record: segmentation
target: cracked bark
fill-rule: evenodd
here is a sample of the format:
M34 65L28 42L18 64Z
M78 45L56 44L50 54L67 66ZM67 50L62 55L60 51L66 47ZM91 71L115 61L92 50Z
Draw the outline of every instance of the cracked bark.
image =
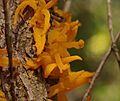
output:
M27 70L23 67L24 59L25 56L28 56L32 58L35 56L35 50L34 45L33 47L34 42L31 30L30 31L30 26L27 22L28 17L27 19L26 17L26 22L25 22L21 20L18 23L17 27L15 28L14 29L13 23L13 19L14 13L16 8L19 3L19 0L11 0L10 10L11 21L12 25L11 26L12 34L13 44L15 52L13 55L13 58L16 54L21 62L20 66L15 70L15 76L14 89L16 97L16 100L14 101L46 101L43 99L46 99L47 95L47 93L45 85L45 81L42 75L41 69L35 70L34 72L31 70ZM11 80L7 77L9 77L8 69L1 69L0 72L1 85L1 89L4 91L8 101L11 100L13 101L10 92L10 86L9 81ZM1 0L0 1L0 48L6 48L5 37L4 33L5 35L4 17L2 4ZM31 73L33 73L32 77L31 78Z

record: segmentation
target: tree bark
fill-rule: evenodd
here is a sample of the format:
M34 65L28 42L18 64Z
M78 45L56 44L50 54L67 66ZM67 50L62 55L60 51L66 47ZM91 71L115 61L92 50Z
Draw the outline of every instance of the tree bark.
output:
M13 19L15 10L19 3L19 0L10 0L9 2L10 10L9 8L10 14L11 19L10 17L11 24L10 26L12 34L12 41L14 53L13 52L13 57L16 56L17 56L21 63L20 66L14 69L14 82L12 86L14 86L15 99L12 98L13 95L10 92L10 82L9 69L5 69L1 68L0 73L1 84L1 88L4 92L8 101L45 101L46 97L47 97L47 93L45 83L44 77L43 79L42 75L42 71L40 67L39 69L32 71L34 70L26 70L23 65L25 61L25 57L29 57L33 58L35 56L35 52L34 41L32 34L31 28L29 24L28 23L28 18L27 16L24 22L21 18L19 21L16 27L13 24ZM4 48L6 47L5 36L5 19L4 15L3 8L2 0L0 0L0 48Z

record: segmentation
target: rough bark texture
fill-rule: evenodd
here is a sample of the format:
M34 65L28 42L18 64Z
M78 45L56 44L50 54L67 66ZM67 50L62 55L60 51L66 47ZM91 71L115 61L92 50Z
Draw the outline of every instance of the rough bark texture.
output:
M13 24L13 19L14 13L16 8L19 3L19 0L11 0L10 3L10 8L11 24L12 22L11 29L13 37L13 47L15 51L16 52L12 55L14 56L18 56L18 57L21 62L20 66L13 72L15 72L14 77L15 75L14 87L15 97L15 101L45 101L47 94L45 85L45 81L42 75L41 69L36 70L34 71L30 70L26 70L23 66L23 64L25 61L24 56L31 57L31 58L35 56L35 47L33 46L34 42L33 35L32 37L32 32L29 24L27 23L28 17L26 17L26 22L20 19L19 23L18 21L17 27L14 27ZM9 77L9 73L8 69L1 69L0 72L1 85L1 89L5 92L6 98L9 100L11 100L10 87L9 81L10 81ZM4 31L4 14L1 0L0 1L0 48L4 48L6 47ZM13 99L12 101L14 101Z

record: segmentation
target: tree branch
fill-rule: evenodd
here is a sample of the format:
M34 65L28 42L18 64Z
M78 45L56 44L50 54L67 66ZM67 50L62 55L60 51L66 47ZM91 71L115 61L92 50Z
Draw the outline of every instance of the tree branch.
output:
M99 65L97 71L96 69L96 73L93 77L87 90L84 95L82 99L82 101L86 101L86 100L92 89L95 83L95 81L100 74L100 73L102 70L104 65L111 54L112 52L112 47L110 47L102 59ZM118 32L115 38L115 44L117 42L120 36L120 32Z
M11 39L12 36L10 32L10 16L9 11L10 13L9 9L8 4L9 6L8 1L9 0L3 0L3 7L4 11L5 25L5 36L7 48L8 55L9 61L9 68L11 73L12 71L12 37Z
M69 0L66 0L64 6L64 11L67 12L70 10L71 2L73 1Z
M108 25L109 33L111 37L112 45L112 49L114 53L119 66L119 70L120 68L120 58L119 51L116 44L113 33L112 19L111 3L111 0L107 0L107 4L108 14Z
M120 69L120 57L116 43L118 40L120 36L120 32L119 31L114 39L113 31L112 20L111 5L111 0L107 0L107 4L108 12L107 17L108 15L108 26L109 32L111 39L112 43L111 46L106 53L102 59L99 65L97 71L96 69L96 73L92 79L89 86L82 99L82 101L86 101L88 96L89 96L90 93L95 83L95 81L100 74L100 73L102 70L104 66L104 65L111 54L113 50L114 53Z
M5 37L7 49L8 55L9 65L10 79L10 90L12 98L12 100L15 100L16 96L15 98L14 87L14 72L13 71L15 70L13 70L12 55L12 34L10 28L11 25L10 20L10 9L9 4L10 0L2 0L4 13L5 23Z

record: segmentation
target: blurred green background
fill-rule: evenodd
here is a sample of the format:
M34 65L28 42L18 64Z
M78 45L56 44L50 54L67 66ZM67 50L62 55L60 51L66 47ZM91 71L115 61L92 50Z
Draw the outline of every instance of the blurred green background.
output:
M79 50L73 49L69 50L72 55L78 54L79 55L85 60L81 61L75 61L71 63L73 71L82 70L82 69L90 71L95 71L97 68L102 58L110 45L110 39L108 31L107 22L107 10L106 1L108 0L72 0L70 11L71 12L73 16L73 20L77 20L77 19L81 22L82 26L79 29L78 34L75 40L82 39L85 41L85 46L84 48ZM91 94L92 99L90 100L93 101L120 101L120 73L118 65L115 59L114 54L111 54L110 58L107 61L99 77L96 82ZM120 26L119 28L120 22L120 0L113 0L112 4L113 24L113 28L114 36L119 30L120 32ZM76 89L68 94L69 101L81 101L81 99L88 85L83 85L85 86ZM62 8L63 8L64 2L64 0L59 0L59 7ZM120 43L119 41L118 46L120 48Z

